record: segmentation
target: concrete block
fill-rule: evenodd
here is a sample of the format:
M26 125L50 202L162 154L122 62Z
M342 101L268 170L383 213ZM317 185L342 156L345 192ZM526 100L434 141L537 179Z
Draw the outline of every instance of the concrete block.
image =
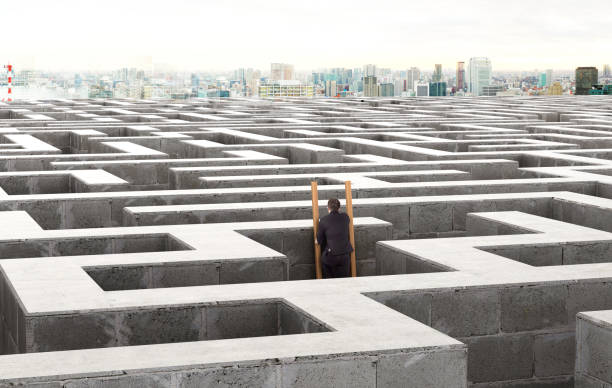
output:
M150 267L151 275L151 283L147 284L147 288L187 287L192 286L197 286L219 284L220 280L219 274L220 264L216 263L200 262L201 263L171 265L167 264L154 266Z
M609 322L603 322L596 318L592 318L587 314L579 314L577 321L576 333L577 349L576 372L582 374L587 375L595 380L599 380L607 384L612 384L612 331Z
M82 379L64 382L61 386L63 388L136 388L141 387L164 388L173 386L174 381L173 376L169 373L153 373L151 374L129 375L124 376L92 378Z
M285 363L281 365L281 387L302 388L310 388L326 386L353 388L368 388L377 386L377 368L376 359L372 357L355 357L347 359L329 359L318 362Z
M449 352L404 353L392 355L384 355L379 358L376 371L376 387L430 387L463 388L467 387L467 354L466 349ZM444 373L439 372L444 369Z
M188 307L184 308L161 308L153 310L145 310L130 312L123 312L117 315L119 320L117 330L117 346L123 346L142 345L149 344L194 341L205 338L204 323L204 309L196 307Z
M188 371L176 374L176 383L178 387L185 388L216 387L223 388L246 388L250 387L277 388L277 383L280 373L278 366L265 364L260 366L252 367L241 366Z
M549 286L525 286L502 289L501 294L501 328L503 332L508 333L549 328L567 327L568 321L566 303L568 296L568 288L564 285L553 285Z
M117 315L113 313L89 313L91 314L34 317L26 318L26 330L28 334L26 345L26 352L40 352L117 346L118 342L116 332Z
M424 324L431 325L432 294L409 294L394 292L387 292L385 293L368 294L369 297L384 305Z
M415 205L410 207L410 233L439 232L445 232L453 230L452 205L443 203L433 204Z
M468 345L468 380L473 383L523 379L531 377L533 373L533 364L534 358L533 354L534 340L532 335L526 334L518 335L504 335L473 337L461 339Z
M151 283L151 272L150 268L141 266L135 267L130 266L114 267L108 267L88 268L85 269L87 273L98 285L103 291L110 291L150 288L155 285Z
M568 285L568 292L567 306L568 318L571 328L575 325L576 319L576 315L580 312L591 311L608 310L612 309L612 282L590 281Z
M431 317L431 326L453 337L468 337L498 333L500 325L499 318L500 314L499 297L497 290L452 290L454 291L433 294Z
M564 333L536 335L534 344L535 376L539 377L543 377L565 375L569 375L574 372L575 352L575 336L574 332L568 332Z
M208 340L278 335L278 307L277 303L263 303L259 304L231 305L207 306L205 310L206 320L206 337Z
M220 284L246 283L253 282L282 281L288 279L287 266L287 262L279 259L271 260L245 261L226 261L221 264L220 269Z

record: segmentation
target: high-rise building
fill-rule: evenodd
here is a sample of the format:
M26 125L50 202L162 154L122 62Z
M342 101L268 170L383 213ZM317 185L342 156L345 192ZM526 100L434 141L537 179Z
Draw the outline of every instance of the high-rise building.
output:
M295 80L272 80L274 81L269 81L259 86L259 97L263 98L284 97L313 97L313 86L303 84L299 81Z
M337 82L334 80L327 80L325 83L325 96L330 97L336 97L338 94Z
M456 87L457 91L463 91L465 88L465 63L463 62L457 62L456 79Z
M246 69L244 68L239 68L234 72L234 76L233 79L238 81L243 84L246 83Z
M589 91L589 95L612 95L612 85L594 85L594 87Z
M554 82L548 90L548 94L551 95L562 95L563 93L563 88L560 82Z
M394 84L392 83L382 83L384 84L380 84L380 90L379 95L382 97L393 97L394 95Z
M394 96L401 96L402 91L404 91L403 89L405 82L405 80L402 80L401 78L399 79L394 79L393 83L394 87Z
M415 90L414 86L420 79L420 71L419 69L415 67L411 67L407 72L407 84L406 86L408 91L413 90Z
M421 83L417 82L414 86L417 98L418 97L424 96L429 96L429 83Z
M250 75L247 80L247 86L246 93L244 93L248 96L252 96L258 91L259 83L261 76L261 72L258 70L251 70Z
M367 97L375 97L379 96L379 91L377 82L377 78L374 76L366 76L364 77L363 86L363 95Z
M611 69L609 64L604 64L603 67L603 77L608 78L612 77L612 74Z
M482 91L482 96L497 96L497 94L503 92L503 87L498 85L489 85L487 86L483 86Z
M440 64L436 64L435 67L434 72L432 76L432 82L441 82L442 80L442 65Z
M598 69L595 67L578 67L576 70L576 95L588 95L593 86L598 83Z
M549 87L552 85L553 77L553 70L551 69L547 69L545 73L546 73L546 86Z
M363 66L363 75L364 77L371 76L377 76L377 72L376 65L372 64L368 64Z
M447 83L445 82L433 82L429 84L429 96L439 97L440 96L447 96Z
M538 87L542 88L547 85L547 75L545 72L541 72L543 73L540 73L538 81Z
M191 75L191 80L192 96L197 96L198 94L198 90L200 86L200 79L197 74L193 73Z
M271 63L271 73L270 80L294 80L294 66L290 64L278 63Z
M491 61L485 57L475 57L470 59L468 70L467 82L468 84L468 91L474 95L479 96L483 94L483 87L491 85L491 78L492 68Z

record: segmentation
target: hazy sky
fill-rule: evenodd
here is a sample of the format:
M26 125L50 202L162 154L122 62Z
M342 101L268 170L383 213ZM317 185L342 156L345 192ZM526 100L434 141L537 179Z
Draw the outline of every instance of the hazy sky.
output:
M0 0L3 36L0 48L0 61L10 60L21 67L56 70L97 70L136 66L150 62L170 64L178 70L229 70L241 67L252 67L267 70L271 62L293 63L298 71L324 67L359 67L367 63L399 69L415 66L432 70L435 63L442 63L445 68L453 68L458 60L468 61L471 56L487 56L492 59L494 70L566 69L612 62L612 0L397 0L301 0L223 0L120 0Z

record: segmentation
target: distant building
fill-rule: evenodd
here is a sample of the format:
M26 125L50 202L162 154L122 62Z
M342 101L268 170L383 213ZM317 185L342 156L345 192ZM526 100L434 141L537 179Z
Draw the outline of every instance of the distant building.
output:
M495 86L490 85L486 86L482 86L482 96L495 96L499 93L503 91L503 87L501 86Z
M603 64L603 77L608 78L612 77L612 74L611 69L609 64L605 64L604 66Z
M364 77L373 76L377 76L377 72L376 65L372 64L368 64L363 66L363 75Z
M210 89L208 89L207 92L206 97L213 98L225 98L230 97L230 94L228 90Z
M543 73L540 73L538 81L538 87L542 88L547 85L547 75L545 72L541 72Z
M396 79L393 81L394 87L394 96L401 96L401 94L404 90L405 92L405 80L400 79Z
M598 69L595 67L578 67L576 70L576 95L588 95L593 86L594 85L598 84Z
M380 84L380 89L379 96L384 97L393 97L394 95L394 84L392 83L382 83L384 84Z
M548 91L548 95L562 95L563 93L563 88L560 82L555 82L549 87Z
M272 80L260 85L258 89L259 91L259 97L263 98L286 97L313 97L313 85L303 85L300 81L290 80Z
M336 97L338 94L337 82L334 80L327 80L325 83L325 96L330 97Z
M363 86L363 95L367 97L375 97L379 96L379 92L377 82L377 78L374 76L366 76L364 77Z
M594 85L592 89L589 91L589 95L612 95L612 85Z
M475 57L470 59L468 70L468 75L467 79L468 87L468 91L474 95L477 96L483 95L483 88L490 85L492 77L491 78L492 68L491 61L485 57Z
M416 96L418 97L425 96L429 96L429 83L415 83L415 88Z
M193 73L191 75L191 80L192 96L198 96L198 90L200 86L200 80L197 74Z
M294 66L289 64L279 63L271 63L271 71L270 80L294 80Z
M432 78L432 82L441 82L442 80L442 65L440 64L436 64Z
M113 91L107 87L99 85L91 85L89 89L89 93L88 94L89 98L112 98L113 96Z
M456 87L457 91L464 91L465 89L465 63L463 62L457 62L456 79Z
M429 96L439 97L442 96L447 96L447 83L445 82L433 82L429 84Z
M549 87L552 85L553 77L553 70L551 69L547 69L545 73L546 75L546 86Z
M406 86L407 90L415 90L414 87L415 83L417 83L420 79L420 71L419 69L415 67L411 67L407 72L407 78L406 76L407 81L407 85Z

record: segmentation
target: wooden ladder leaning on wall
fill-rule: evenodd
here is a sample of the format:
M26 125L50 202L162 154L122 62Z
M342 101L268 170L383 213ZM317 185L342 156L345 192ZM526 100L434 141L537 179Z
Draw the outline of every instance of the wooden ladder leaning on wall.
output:
M316 181L312 181L311 183L312 205L314 241L315 265L316 279L322 279L321 258L321 250L316 238L318 230L319 218L318 186ZM350 219L349 228L349 236L351 245L353 249L350 256L351 273L351 277L356 277L356 265L355 242L353 219L352 194L351 183L350 181L345 181L345 204L346 212Z

